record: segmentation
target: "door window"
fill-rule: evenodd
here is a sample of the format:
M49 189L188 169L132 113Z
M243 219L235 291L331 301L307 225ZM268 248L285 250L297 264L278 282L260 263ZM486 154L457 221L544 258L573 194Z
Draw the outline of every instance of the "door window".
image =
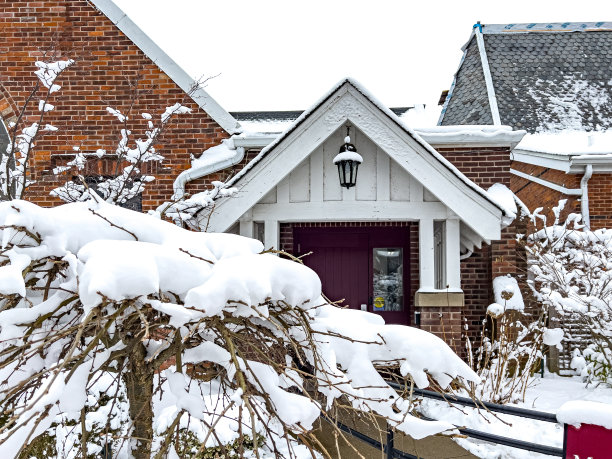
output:
M373 249L373 312L400 311L404 311L403 270L403 248L397 247L377 247Z

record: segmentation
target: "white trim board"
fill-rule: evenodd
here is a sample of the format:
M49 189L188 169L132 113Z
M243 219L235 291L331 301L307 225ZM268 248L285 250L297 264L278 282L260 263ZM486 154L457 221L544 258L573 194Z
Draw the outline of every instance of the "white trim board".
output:
M517 176L530 181L560 192L567 195L582 195L582 189L570 189L565 187L543 179L525 173L511 168L510 173Z
M194 102L229 134L236 134L242 132L241 125L202 88L193 89L197 82L191 77L145 33L111 0L88 0L112 22L148 57L186 93L190 95Z
M495 240L500 238L502 210L485 197L484 193L450 164L440 159L439 154L415 138L349 81L341 85L295 126L273 145L250 166L247 174L238 183L239 191L235 197L219 203L211 220L210 228L214 231L223 232L247 211L252 208L329 137L348 122L364 134L435 196L483 239ZM326 216L321 214L320 220L326 221Z

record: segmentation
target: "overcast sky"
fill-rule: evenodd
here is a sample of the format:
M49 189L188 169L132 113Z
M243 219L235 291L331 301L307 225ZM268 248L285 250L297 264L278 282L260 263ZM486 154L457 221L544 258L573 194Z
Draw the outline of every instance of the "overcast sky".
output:
M137 24L189 73L195 77L215 76L208 84L207 90L227 111L306 109L339 80L347 76L357 79L379 99L389 107L409 106L418 103L436 103L442 90L449 88L461 57L461 46L468 40L474 22L499 23L612 21L612 0L511 0L507 1L493 0L311 0L298 2L289 0L241 0L221 1L199 0L114 0Z

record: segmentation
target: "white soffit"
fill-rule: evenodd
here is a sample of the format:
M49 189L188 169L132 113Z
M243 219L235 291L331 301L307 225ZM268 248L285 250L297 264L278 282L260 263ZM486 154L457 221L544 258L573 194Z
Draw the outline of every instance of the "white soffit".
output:
M488 198L485 191L478 187L410 129L405 126L389 111L352 80L344 80L295 122L293 126L266 148L234 179L233 183L241 185L237 196L218 205L211 224L215 231L223 231L253 206L307 157L334 132L348 121L367 136L408 172L415 177L453 212L485 239L498 239L500 234L502 210Z
M240 124L203 89L199 87L193 90L197 82L191 77L144 32L111 0L88 0L110 20L148 57L186 93L190 95L194 102L203 110L229 134L236 134L242 131Z

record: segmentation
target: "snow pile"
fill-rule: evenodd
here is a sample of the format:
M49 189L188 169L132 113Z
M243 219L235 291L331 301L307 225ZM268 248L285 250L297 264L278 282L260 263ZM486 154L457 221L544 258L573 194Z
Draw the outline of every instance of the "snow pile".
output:
M148 387L157 387L150 423L155 431L150 446L155 452L176 435L197 439L198 444L215 446L248 434L265 450L303 448L286 436L307 433L322 410L341 400L356 409L385 416L391 425L416 438L455 429L450 423L425 421L411 416L412 401L400 398L378 373L377 367L395 368L419 387L428 387L430 378L444 388L455 378L478 382L478 376L440 339L419 329L385 324L380 317L366 312L338 309L322 300L319 276L300 263L262 252L262 243L241 236L190 232L156 218L92 200L46 209L24 201L0 202L0 356L0 406L11 418L11 427L0 432L0 451L3 457L13 457L31 439L44 434L53 439L58 455L69 457L81 448L79 437L82 428L88 428L88 452L98 454L109 444L117 454L112 457L126 457L143 443L124 439L146 435L146 400L138 411L130 404ZM314 400L305 388L317 391L321 398Z
M572 400L563 404L556 414L559 422L576 426L583 424L589 424L601 426L612 430L612 405L593 401L577 400Z
M562 377L552 374L546 374L544 378L533 377L527 390L524 402L511 405L556 414L560 423L576 420L580 423L594 421L597 412L603 415L612 411L612 390L607 387L585 387L578 377ZM444 419L454 424L510 438L559 448L563 448L563 425L492 412L481 409L459 406L450 410L447 403L424 398L420 411L431 418ZM468 438L454 438L457 443L479 457L507 459L515 459L550 458L551 456ZM581 411L584 416L572 419L563 417L561 409L569 401Z
M612 154L612 131L594 131L590 132L580 131L561 131L563 132L528 134L525 136L516 148L520 150L561 155L575 156L582 155L601 155Z
M559 328L550 329L546 327L543 332L543 344L550 346L554 346L561 350L562 348L560 343L562 342L564 335L563 329Z
M504 276L498 276L493 281L493 286L495 301L498 305L503 305L505 310L511 310L524 311L525 306L521 292L516 279L509 275Z
M518 211L517 206L516 197L512 191L506 186L500 183L495 183L486 191L491 200L498 204L504 211L503 221L503 225L508 227L517 216Z
M336 155L333 160L333 163L336 164L342 161L354 161L361 164L363 161L363 157L359 154L357 152L351 151L346 151Z

